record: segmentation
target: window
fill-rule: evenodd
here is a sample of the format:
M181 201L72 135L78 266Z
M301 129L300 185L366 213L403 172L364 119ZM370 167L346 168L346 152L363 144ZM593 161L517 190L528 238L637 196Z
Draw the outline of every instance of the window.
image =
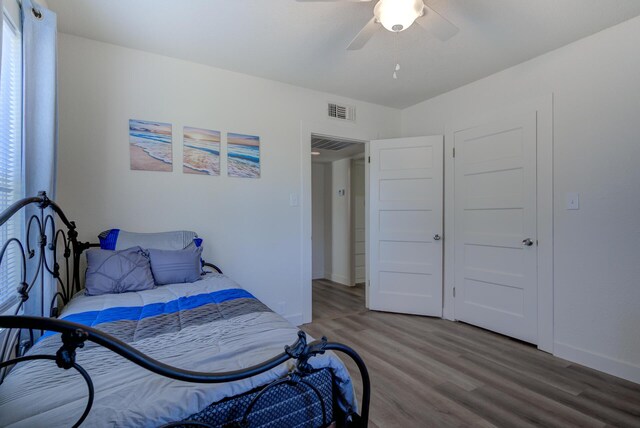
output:
M19 7L15 0L4 1L2 33L2 46L0 68L0 212L22 197L22 79L22 41L20 29ZM7 250L0 265L0 315L17 302L17 295L16 290L21 278L21 269L22 259L17 246L11 245ZM0 228L0 246L13 237L20 239L24 232L24 216L15 216Z

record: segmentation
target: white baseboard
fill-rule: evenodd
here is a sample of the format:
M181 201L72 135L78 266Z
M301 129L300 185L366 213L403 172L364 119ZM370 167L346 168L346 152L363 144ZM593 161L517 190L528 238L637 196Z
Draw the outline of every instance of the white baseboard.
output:
M313 272L312 275L312 279L314 280L318 279L322 279L326 278L325 273L324 271L319 271L317 272Z
M303 317L302 313L295 313L297 314L285 315L283 316L285 319L295 326L299 326L303 324Z
M341 275L335 274L331 274L329 277L330 280L334 282L342 284L348 286L350 286L350 278Z
M631 363L623 361L579 348L564 343L554 342L554 355L561 358L622 378L636 383L640 383L640 367Z

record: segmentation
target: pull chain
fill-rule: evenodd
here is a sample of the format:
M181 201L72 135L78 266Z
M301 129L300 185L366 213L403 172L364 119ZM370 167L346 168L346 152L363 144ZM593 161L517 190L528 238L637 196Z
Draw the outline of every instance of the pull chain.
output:
M398 40L399 32L396 32L394 43L394 47L396 60L396 64L394 68L393 77L393 79L398 79L398 71L400 70L400 66L398 58L399 54L398 47Z

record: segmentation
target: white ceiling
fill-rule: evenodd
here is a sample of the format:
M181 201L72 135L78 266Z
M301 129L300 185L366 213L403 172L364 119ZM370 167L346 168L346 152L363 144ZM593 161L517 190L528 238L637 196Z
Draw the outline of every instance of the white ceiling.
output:
M552 50L640 14L640 0L427 0L428 4L458 26L461 32L447 42L440 42L416 25L397 35L381 29L361 51L347 51L346 46L371 17L375 1L370 3L300 3L293 0L48 0L49 7L58 13L59 31L97 40L183 59L397 108L404 108ZM402 65L398 80L392 79L393 68L397 60Z

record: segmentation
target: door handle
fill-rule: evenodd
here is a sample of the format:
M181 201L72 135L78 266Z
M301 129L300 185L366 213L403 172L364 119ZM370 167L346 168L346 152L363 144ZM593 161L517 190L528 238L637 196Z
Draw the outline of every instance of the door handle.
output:
M523 245L524 245L529 247L533 245L533 241L529 238L527 238L522 241Z
M435 234L433 238L436 242L437 241L441 240L441 236L439 234Z

